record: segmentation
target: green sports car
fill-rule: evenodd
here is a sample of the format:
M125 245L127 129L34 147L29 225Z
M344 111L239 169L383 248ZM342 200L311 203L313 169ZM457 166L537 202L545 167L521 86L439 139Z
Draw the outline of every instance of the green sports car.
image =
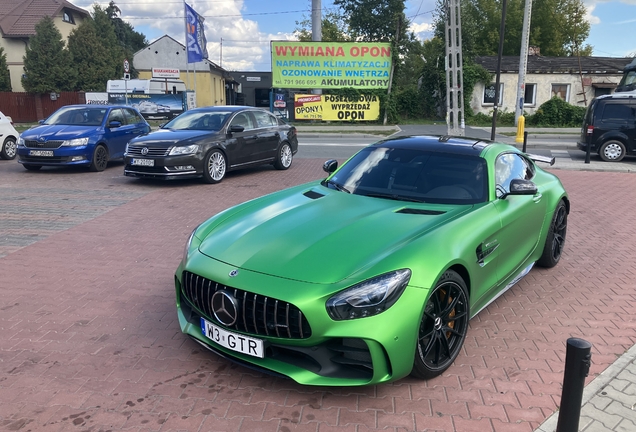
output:
M189 239L175 277L178 318L182 331L213 352L257 370L284 376L306 385L367 385L399 379L410 374L423 379L434 377L448 369L459 354L468 330L468 320L521 279L536 264L548 268L557 265L564 247L570 202L558 177L537 167L535 161L553 163L554 159L526 154L509 145L475 139L440 136L412 136L385 140L364 148L340 167L334 159L323 164L329 177L254 199L219 213L196 228Z

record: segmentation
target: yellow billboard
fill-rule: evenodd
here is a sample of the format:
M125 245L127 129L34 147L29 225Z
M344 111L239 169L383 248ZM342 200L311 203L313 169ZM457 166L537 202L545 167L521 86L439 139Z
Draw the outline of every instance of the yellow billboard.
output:
M391 65L391 47L389 43L339 42L300 42L272 41L271 45L272 65L272 87L277 88L319 88L324 89L350 87L362 89L384 89L388 88Z
M334 95L300 95L295 95L294 110L296 120L313 120L336 121L373 121L378 119L380 114L380 106L379 97L372 95L362 95L351 98Z

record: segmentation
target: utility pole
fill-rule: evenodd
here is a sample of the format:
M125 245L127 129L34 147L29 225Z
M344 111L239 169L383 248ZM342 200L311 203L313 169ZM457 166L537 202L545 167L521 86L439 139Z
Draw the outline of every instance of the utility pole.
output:
M322 23L321 4L321 0L312 0L312 41L316 42L322 40L322 29L321 27ZM312 94L322 94L322 89L313 89Z
M525 0L525 5L522 30L522 41L520 54L519 71L518 77L517 98L516 97L517 104L515 112L515 124L517 124L520 116L523 115L523 110L525 95L525 80L527 69L529 38L529 32L531 17L532 0Z
M495 97L493 109L493 116L491 132L491 140L494 141L496 136L496 125L499 101L500 93L500 85L501 65L503 50L504 40L505 24L507 5L507 0L503 0L502 9L502 16L500 26L500 36L498 52L498 57L496 74L495 93Z
M461 27L460 4L460 0L447 0L446 5L446 33L445 37L446 53L446 105L447 109L446 118L449 135L464 136L465 130L464 108L463 97L463 65L461 38Z

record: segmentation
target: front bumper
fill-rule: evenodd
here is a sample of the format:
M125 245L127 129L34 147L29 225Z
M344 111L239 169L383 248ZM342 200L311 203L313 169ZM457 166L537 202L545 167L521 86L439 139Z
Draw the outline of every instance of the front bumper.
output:
M93 149L88 146L79 146L77 147L61 147L53 149L36 149L24 147L17 147L18 163L45 166L62 166L89 165L92 159ZM37 156L31 155L32 151L37 151L39 150L52 151L54 156Z
M221 284L223 289L244 291L248 296L266 296L270 303L290 304L298 308L306 319L310 328L310 335L287 337L286 333L279 336L265 335L260 331L242 332L232 328L226 330L264 340L265 356L260 358L233 351L215 343L204 335L200 323L201 317L217 325L221 325L206 307L197 308L194 304L208 298L210 294L185 292L182 266L176 271L175 280L178 319L182 331L210 350L226 358L262 372L290 377L300 384L342 386L366 385L395 380L408 375L412 369L422 310L428 291L408 286L397 303L379 315L354 320L334 321L328 315L325 304L331 294L311 296L320 290L314 285L241 270L240 275L230 280L228 274L236 268L195 253L197 258L189 259L187 273L202 275ZM255 319L265 319L266 314L260 314ZM250 320L254 312L249 312Z
M124 175L134 177L158 179L168 180L175 179L197 178L202 177L203 169L203 164L201 159L195 155L169 156L148 158L125 155L124 160L125 164L124 171ZM153 166L133 165L133 160L149 160L153 161Z

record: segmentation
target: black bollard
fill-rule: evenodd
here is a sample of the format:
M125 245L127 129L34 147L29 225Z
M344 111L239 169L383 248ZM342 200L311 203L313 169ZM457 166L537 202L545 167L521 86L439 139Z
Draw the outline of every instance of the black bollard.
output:
M589 164L590 162L591 148L592 137L592 133L588 130L587 132L586 130L586 141L587 145L586 150L585 164Z
M524 131L523 141L522 152L525 153L526 151L527 142L528 132L526 131Z
M561 401L556 432L578 432L582 399L585 382L585 377L588 375L591 363L591 349L592 345L587 341L577 338L569 338L567 341L566 358Z

